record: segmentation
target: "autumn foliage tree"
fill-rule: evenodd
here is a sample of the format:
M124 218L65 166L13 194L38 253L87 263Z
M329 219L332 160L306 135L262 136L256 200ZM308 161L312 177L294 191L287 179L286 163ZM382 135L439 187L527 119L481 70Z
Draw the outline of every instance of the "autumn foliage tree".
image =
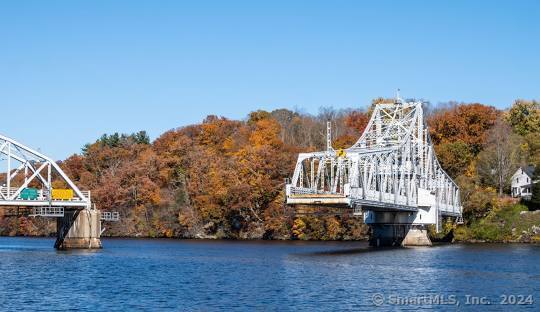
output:
M460 187L465 216L469 220L482 217L493 208L495 193L489 185L481 185L477 170L478 156L484 148L489 131L495 124L500 112L493 107L477 103L471 104L464 104L448 103L433 110L428 116L427 120L430 136L434 145L437 157L442 166L450 176L454 178Z
M476 103L474 104L453 104L434 111L428 118L429 132L434 144L441 165L447 170L450 175L455 177L463 173L472 160L480 153L486 140L487 134L489 130L494 125L499 113L495 108Z
M335 111L325 107L317 117L287 110L265 111L253 111L243 122L216 116L208 116L202 123L168 131L151 143L144 132L128 135L105 135L93 143L85 146L81 155L74 155L61 164L83 189L91 189L94 202L102 209L121 211L124 222L112 227L109 233L115 235L148 236L207 237L248 238L290 238L293 219L284 210L284 183L293 170L298 152L308 149L318 149L324 146L326 125L328 117L336 126L335 132L341 139L349 135L348 144L353 144L369 119L365 113L354 110ZM339 219L320 220L313 218L306 223L312 238L325 239L337 239L347 234L348 225ZM324 229L329 229L328 236L322 235Z

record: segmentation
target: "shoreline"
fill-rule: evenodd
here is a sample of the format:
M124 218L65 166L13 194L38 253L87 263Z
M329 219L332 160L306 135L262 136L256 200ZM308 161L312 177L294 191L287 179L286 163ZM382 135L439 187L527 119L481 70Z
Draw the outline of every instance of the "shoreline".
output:
M348 240L306 240L284 239L264 239L260 238L246 239L220 238L213 238L209 237L205 238L188 238L166 237L155 237L133 236L104 236L100 239L115 239L119 240L123 239L136 240L147 240L190 241L206 241L210 242L215 241L242 242L289 242L326 243L324 242L333 243L345 243L364 242L368 242L368 239ZM455 241L449 242L433 240L433 246L450 245L464 244L471 245L488 245L492 244L525 245L540 245L540 242L530 241L520 241L516 240L504 241L497 241L479 240ZM46 239L55 239L55 236L32 236L18 235L12 236L0 235L0 238L28 238L35 239L39 238Z

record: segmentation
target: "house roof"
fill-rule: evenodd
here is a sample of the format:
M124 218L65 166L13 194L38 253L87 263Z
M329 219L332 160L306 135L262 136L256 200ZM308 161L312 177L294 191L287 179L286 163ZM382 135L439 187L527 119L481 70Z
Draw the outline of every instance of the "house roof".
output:
M532 178L534 174L535 168L534 166L530 165L526 166L522 166L521 168L523 171L525 173L530 177Z

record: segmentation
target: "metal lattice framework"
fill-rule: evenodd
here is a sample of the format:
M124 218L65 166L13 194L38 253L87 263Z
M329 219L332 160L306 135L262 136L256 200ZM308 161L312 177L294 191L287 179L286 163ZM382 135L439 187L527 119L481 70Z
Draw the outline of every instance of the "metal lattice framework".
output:
M441 216L461 216L462 209L460 201L459 188L441 167L438 161L426 126L421 102L405 102L398 98L395 103L375 105L370 121L360 139L351 147L345 150L335 151L331 146L330 129L328 129L328 144L326 152L300 153L291 183L287 187L287 203L293 204L338 205L356 206L375 211L418 211L419 207L435 207Z
M0 206L13 206L36 207L35 214L45 216L58 216L63 215L63 207L71 207L77 209L90 209L91 205L90 192L84 192L79 189L53 160L46 156L14 140L0 134L0 165L4 168L0 168ZM55 199L53 195L53 181L63 181L69 190L73 190L73 195L69 198ZM23 195L25 190L31 188L37 193L31 197ZM58 209L51 209L55 207L62 207ZM52 207L46 209L42 207Z

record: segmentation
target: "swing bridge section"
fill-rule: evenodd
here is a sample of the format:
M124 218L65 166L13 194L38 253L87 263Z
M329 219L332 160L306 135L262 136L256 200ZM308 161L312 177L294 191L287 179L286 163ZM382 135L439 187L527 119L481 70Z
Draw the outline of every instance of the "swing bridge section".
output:
M286 198L287 204L296 206L298 212L303 207L312 206L317 209L336 208L344 208L352 211L353 215L363 217L364 222L372 228L371 243L376 244L429 245L426 230L429 225L434 225L438 232L442 218L455 218L457 222L461 222L462 212L459 188L443 169L437 160L424 118L422 102L405 102L398 97L394 103L375 104L367 127L358 141L352 146L344 150L334 150L331 145L331 128L328 122L327 151L300 154L290 184L286 184Z
M57 218L57 239L54 247L61 249L82 248L101 248L102 222L112 222L119 221L121 216L116 212L99 212L91 202L91 191L81 191L65 173L55 161L41 153L22 144L10 138L0 134L0 208L3 216L22 216Z

